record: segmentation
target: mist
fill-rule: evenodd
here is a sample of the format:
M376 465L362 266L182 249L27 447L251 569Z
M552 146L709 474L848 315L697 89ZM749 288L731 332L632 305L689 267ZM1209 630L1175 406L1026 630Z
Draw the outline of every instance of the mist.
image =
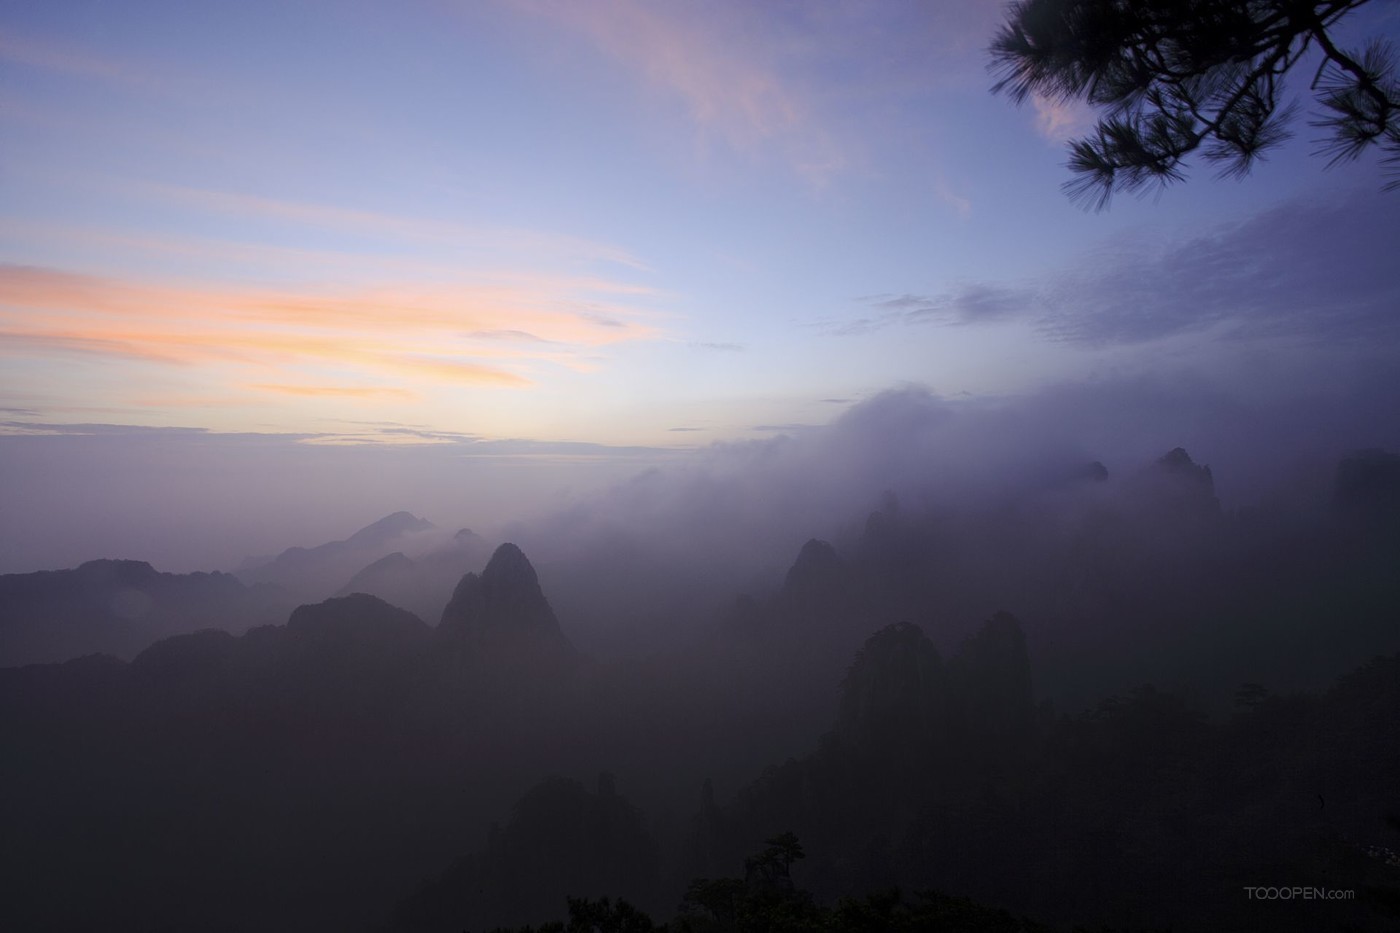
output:
M106 920L118 930L222 921L228 929L440 930L559 918L569 897L622 898L687 930L727 921L695 879L731 878L750 909L793 901L819 911L896 886L972 899L963 910L1013 910L1055 925L1114 923L1125 908L1177 923L1202 915L1229 926L1242 910L1225 888L1183 911L1144 875L1219 873L1246 884L1266 850L1294 868L1325 861L1334 878L1387 890L1393 753L1396 562L1399 552L1400 377L1356 362L1316 383L1261 387L1180 372L1079 379L999 397L947 397L924 385L899 385L850 404L828 423L685 450L475 442L384 448L140 429L0 437L8 473L4 554L21 572L0 575L0 734L27 762L6 777L5 799L26 801L5 851L27 894L5 909L15 928ZM1025 883L1064 871L1110 874L1115 907L1099 910L1056 894L1074 882ZM1122 844L1173 853L1140 869L1103 843L1091 803L1110 821L1136 821ZM1181 819L1203 832L1224 819L1239 847L1172 848ZM1359 929L1383 929L1384 899L1347 908ZM1302 795L1326 800L1327 814L1280 825ZM75 854L91 846L125 867L95 875ZM1261 760L1304 781L1249 785ZM1183 792L1212 802L1203 809L1172 809ZM1278 929L1310 929L1311 914L1280 918ZM62 903L56 883L95 893ZM1050 849L1014 844L1031 832Z
M1338 457L1352 449L1396 447L1400 390L1393 368L1350 358L1245 384L1187 369L1059 382L1001 397L945 397L929 386L909 385L875 393L827 424L790 428L776 437L720 442L691 450L468 440L424 445L323 445L310 438L99 426L52 426L52 434L0 435L4 476L0 505L7 519L0 543L0 571L13 573L62 567L104 557L139 559L173 572L236 568L245 558L342 538L390 511L408 510L450 531L465 527L499 541L506 533L526 538L550 560L609 535L635 540L687 561L777 566L807 537L829 535L892 491L911 504L985 502L1018 494L1071 464L1098 460L1117 478L1178 445L1215 468L1218 492L1227 508L1247 507L1300 484L1319 496Z

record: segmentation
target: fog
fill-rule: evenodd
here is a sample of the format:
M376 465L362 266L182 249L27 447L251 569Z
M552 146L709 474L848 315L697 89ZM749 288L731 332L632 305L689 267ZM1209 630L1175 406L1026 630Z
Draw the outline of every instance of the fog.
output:
M927 386L894 387L858 403L828 425L789 430L777 437L716 443L694 451L478 440L426 445L329 445L295 437L101 426L53 426L54 435L0 435L1 573L54 569L100 558L140 559L167 571L234 570L246 558L343 538L390 511L409 510L450 532L465 527L498 541L508 533L525 539L549 561L604 536L632 538L680 559L778 567L806 537L827 535L870 508L887 489L911 504L963 503L1013 496L1069 464L1098 460L1117 478L1178 445L1214 468L1218 493L1227 509L1256 504L1283 490L1319 488L1340 455L1365 447L1395 448L1400 430L1400 379L1391 368L1351 355L1345 360L1249 383L1207 378L1192 370L1068 381L1005 397L947 398Z
M1356 358L1311 380L1268 383L1244 366L1222 380L1191 373L1104 375L998 397L947 397L924 385L898 385L851 404L828 424L686 450L459 440L418 447L329 446L298 439L130 428L2 437L6 569L0 577L0 742L19 753L0 790L12 802L4 861L23 894L0 908L7 928L454 930L562 918L570 897L621 897L682 930L734 930L733 912L771 912L832 910L933 911L948 896L987 922L1003 907L1061 928L1146 916L1157 926L1231 928L1250 921L1239 886L1323 868L1329 884L1372 892L1334 913L1355 929L1384 930L1395 884L1399 625L1400 376ZM1274 929L1316 930L1320 914L1269 915ZM1172 885L1226 878L1184 906ZM888 889L935 892L896 908ZM1102 898L1085 900L1077 879L1093 876Z

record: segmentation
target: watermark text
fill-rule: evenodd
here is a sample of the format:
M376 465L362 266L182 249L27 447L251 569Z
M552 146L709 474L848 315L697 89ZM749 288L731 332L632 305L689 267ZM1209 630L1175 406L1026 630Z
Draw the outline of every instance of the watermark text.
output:
M1332 889L1313 886L1293 885L1295 886L1244 886L1243 888L1249 900L1350 900L1355 898L1355 891L1351 889Z

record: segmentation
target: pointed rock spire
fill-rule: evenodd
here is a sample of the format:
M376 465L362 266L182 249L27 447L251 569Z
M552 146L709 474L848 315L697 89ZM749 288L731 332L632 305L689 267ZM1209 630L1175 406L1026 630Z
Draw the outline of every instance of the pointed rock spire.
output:
M506 543L498 547L480 575L469 573L462 577L442 615L439 630L440 635L474 641L525 638L565 642L556 617L541 589L533 566L516 544Z

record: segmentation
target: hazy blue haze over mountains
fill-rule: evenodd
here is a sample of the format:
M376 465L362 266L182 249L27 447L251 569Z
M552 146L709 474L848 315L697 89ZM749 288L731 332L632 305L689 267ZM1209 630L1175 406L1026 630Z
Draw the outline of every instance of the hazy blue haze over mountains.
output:
M1400 709L1397 658L1373 662L1322 696L1288 697L1296 689L1322 690L1375 655L1399 651L1400 457L1372 450L1342 460L1326 497L1245 510L1221 508L1214 472L1178 448L1118 476L1089 459L1062 459L1013 492L960 503L873 495L874 509L787 553L791 564L722 601L694 588L693 540L658 555L628 526L573 537L538 572L522 548L502 543L482 566L486 543L467 532L449 537L402 512L344 540L279 557L281 581L248 586L225 574L167 575L138 562L101 562L71 570L0 577L6 632L33 631L87 655L146 599L169 632L225 624L155 642L126 662L103 656L0 670L0 740L12 752L0 776L7 831L0 855L15 891L0 917L11 928L436 929L540 922L561 915L564 895L623 896L668 917L693 877L742 874L743 860L774 834L795 830L809 853L793 878L823 899L896 885L937 887L1058 923L1120 923L1130 915L1188 930L1197 916L1226 927L1255 920L1238 901L1239 885L1316 871L1367 893L1340 913L1268 914L1274 929L1316 929L1318 917L1383 930L1400 771L1392 728ZM645 645L599 653L612 637L571 616L572 608L640 614L652 627ZM330 589L269 626L253 610L312 583ZM353 589L352 579L443 607L428 619ZM1182 905L1163 878L1178 886L1225 878ZM1075 891L1085 873L1105 880L1091 906ZM554 596L554 575L593 584ZM1242 681L1265 685L1233 708Z

